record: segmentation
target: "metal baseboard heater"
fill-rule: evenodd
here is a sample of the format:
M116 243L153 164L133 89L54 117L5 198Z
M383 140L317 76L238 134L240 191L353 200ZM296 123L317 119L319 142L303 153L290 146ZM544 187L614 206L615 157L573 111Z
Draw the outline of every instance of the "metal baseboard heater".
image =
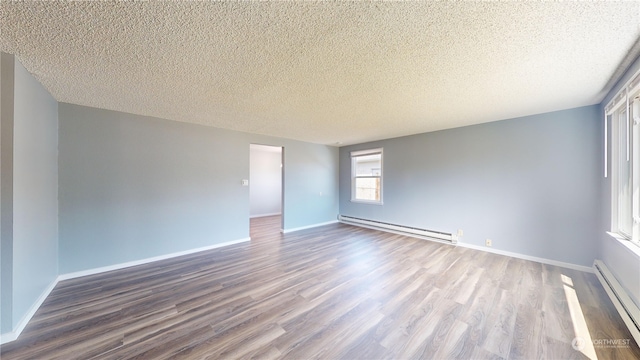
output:
M453 244L457 243L457 237L453 234L442 232L406 226L371 220L353 217L349 216L339 215L338 220L343 223L378 230L400 234L423 239L433 240L445 242Z
M595 273L616 308L638 345L640 345L640 309L628 295L622 286L602 261L596 260L594 263L594 267Z

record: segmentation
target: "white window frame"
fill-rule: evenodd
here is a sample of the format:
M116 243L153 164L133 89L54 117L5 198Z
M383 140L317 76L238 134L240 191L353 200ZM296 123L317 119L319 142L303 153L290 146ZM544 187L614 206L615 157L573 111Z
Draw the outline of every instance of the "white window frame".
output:
M611 164L611 230L609 234L619 240L634 244L640 247L640 115L640 73L637 73L616 95L605 107L605 125L611 122L611 152L610 156ZM620 162L629 162L631 180L630 184L631 204L631 228L629 232L619 228L620 219L619 204L621 195L619 187L620 183ZM620 126L625 126L627 135L624 139L620 138ZM626 108L626 118L620 120L619 115ZM605 152L605 162L609 160ZM605 148L607 145L608 139L605 139ZM604 137L608 137L607 130ZM605 168L605 177L607 173Z
M356 151L352 151L350 154L351 164L351 202L364 203L364 204L383 205L383 191L384 161L383 148L375 148L377 149L372 149ZM380 178L380 197L379 201L373 200L356 199L356 178ZM378 176L373 175L369 176L356 176L356 168L355 163L357 158L362 156L375 155L380 154L380 175Z

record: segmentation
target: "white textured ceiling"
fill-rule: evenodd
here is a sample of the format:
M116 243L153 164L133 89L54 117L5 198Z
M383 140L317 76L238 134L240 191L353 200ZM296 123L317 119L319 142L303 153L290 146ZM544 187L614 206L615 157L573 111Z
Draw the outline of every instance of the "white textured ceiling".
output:
M610 79L640 34L640 3L636 2L224 2L26 2L0 1L0 50L14 54L59 101L325 144L347 144L437 130L599 103Z

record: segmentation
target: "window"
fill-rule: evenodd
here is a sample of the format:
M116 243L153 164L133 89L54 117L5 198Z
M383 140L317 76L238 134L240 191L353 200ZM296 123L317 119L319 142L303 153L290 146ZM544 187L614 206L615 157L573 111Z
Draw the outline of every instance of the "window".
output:
M613 124L614 129L613 133L617 140L616 148L614 152L615 160L616 174L615 185L617 196L615 200L617 209L617 225L616 223L617 232L630 239L632 232L632 220L631 181L631 175L632 171L629 150L628 152L630 130L627 116L628 112L625 104L613 114Z
M374 149L370 150L358 151L351 152L352 188L351 201L360 202L376 204L382 204L382 149Z
M640 76L638 76L626 87L607 105L606 110L607 121L611 121L611 138L612 142L611 167L612 200L611 209L611 232L613 236L622 240L628 240L639 245L640 237L640 152Z

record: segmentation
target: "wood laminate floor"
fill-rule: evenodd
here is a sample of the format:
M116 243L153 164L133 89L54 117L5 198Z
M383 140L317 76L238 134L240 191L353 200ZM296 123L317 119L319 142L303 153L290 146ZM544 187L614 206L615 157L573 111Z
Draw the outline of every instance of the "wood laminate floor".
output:
M279 217L252 219L251 242L111 272L59 282L17 340L1 347L1 359L198 359L202 358L375 359L584 359L640 359L640 351L594 275L464 248L339 224L281 235ZM591 338L590 345L578 352L570 345L576 336ZM628 346L604 346L598 339L629 339Z

